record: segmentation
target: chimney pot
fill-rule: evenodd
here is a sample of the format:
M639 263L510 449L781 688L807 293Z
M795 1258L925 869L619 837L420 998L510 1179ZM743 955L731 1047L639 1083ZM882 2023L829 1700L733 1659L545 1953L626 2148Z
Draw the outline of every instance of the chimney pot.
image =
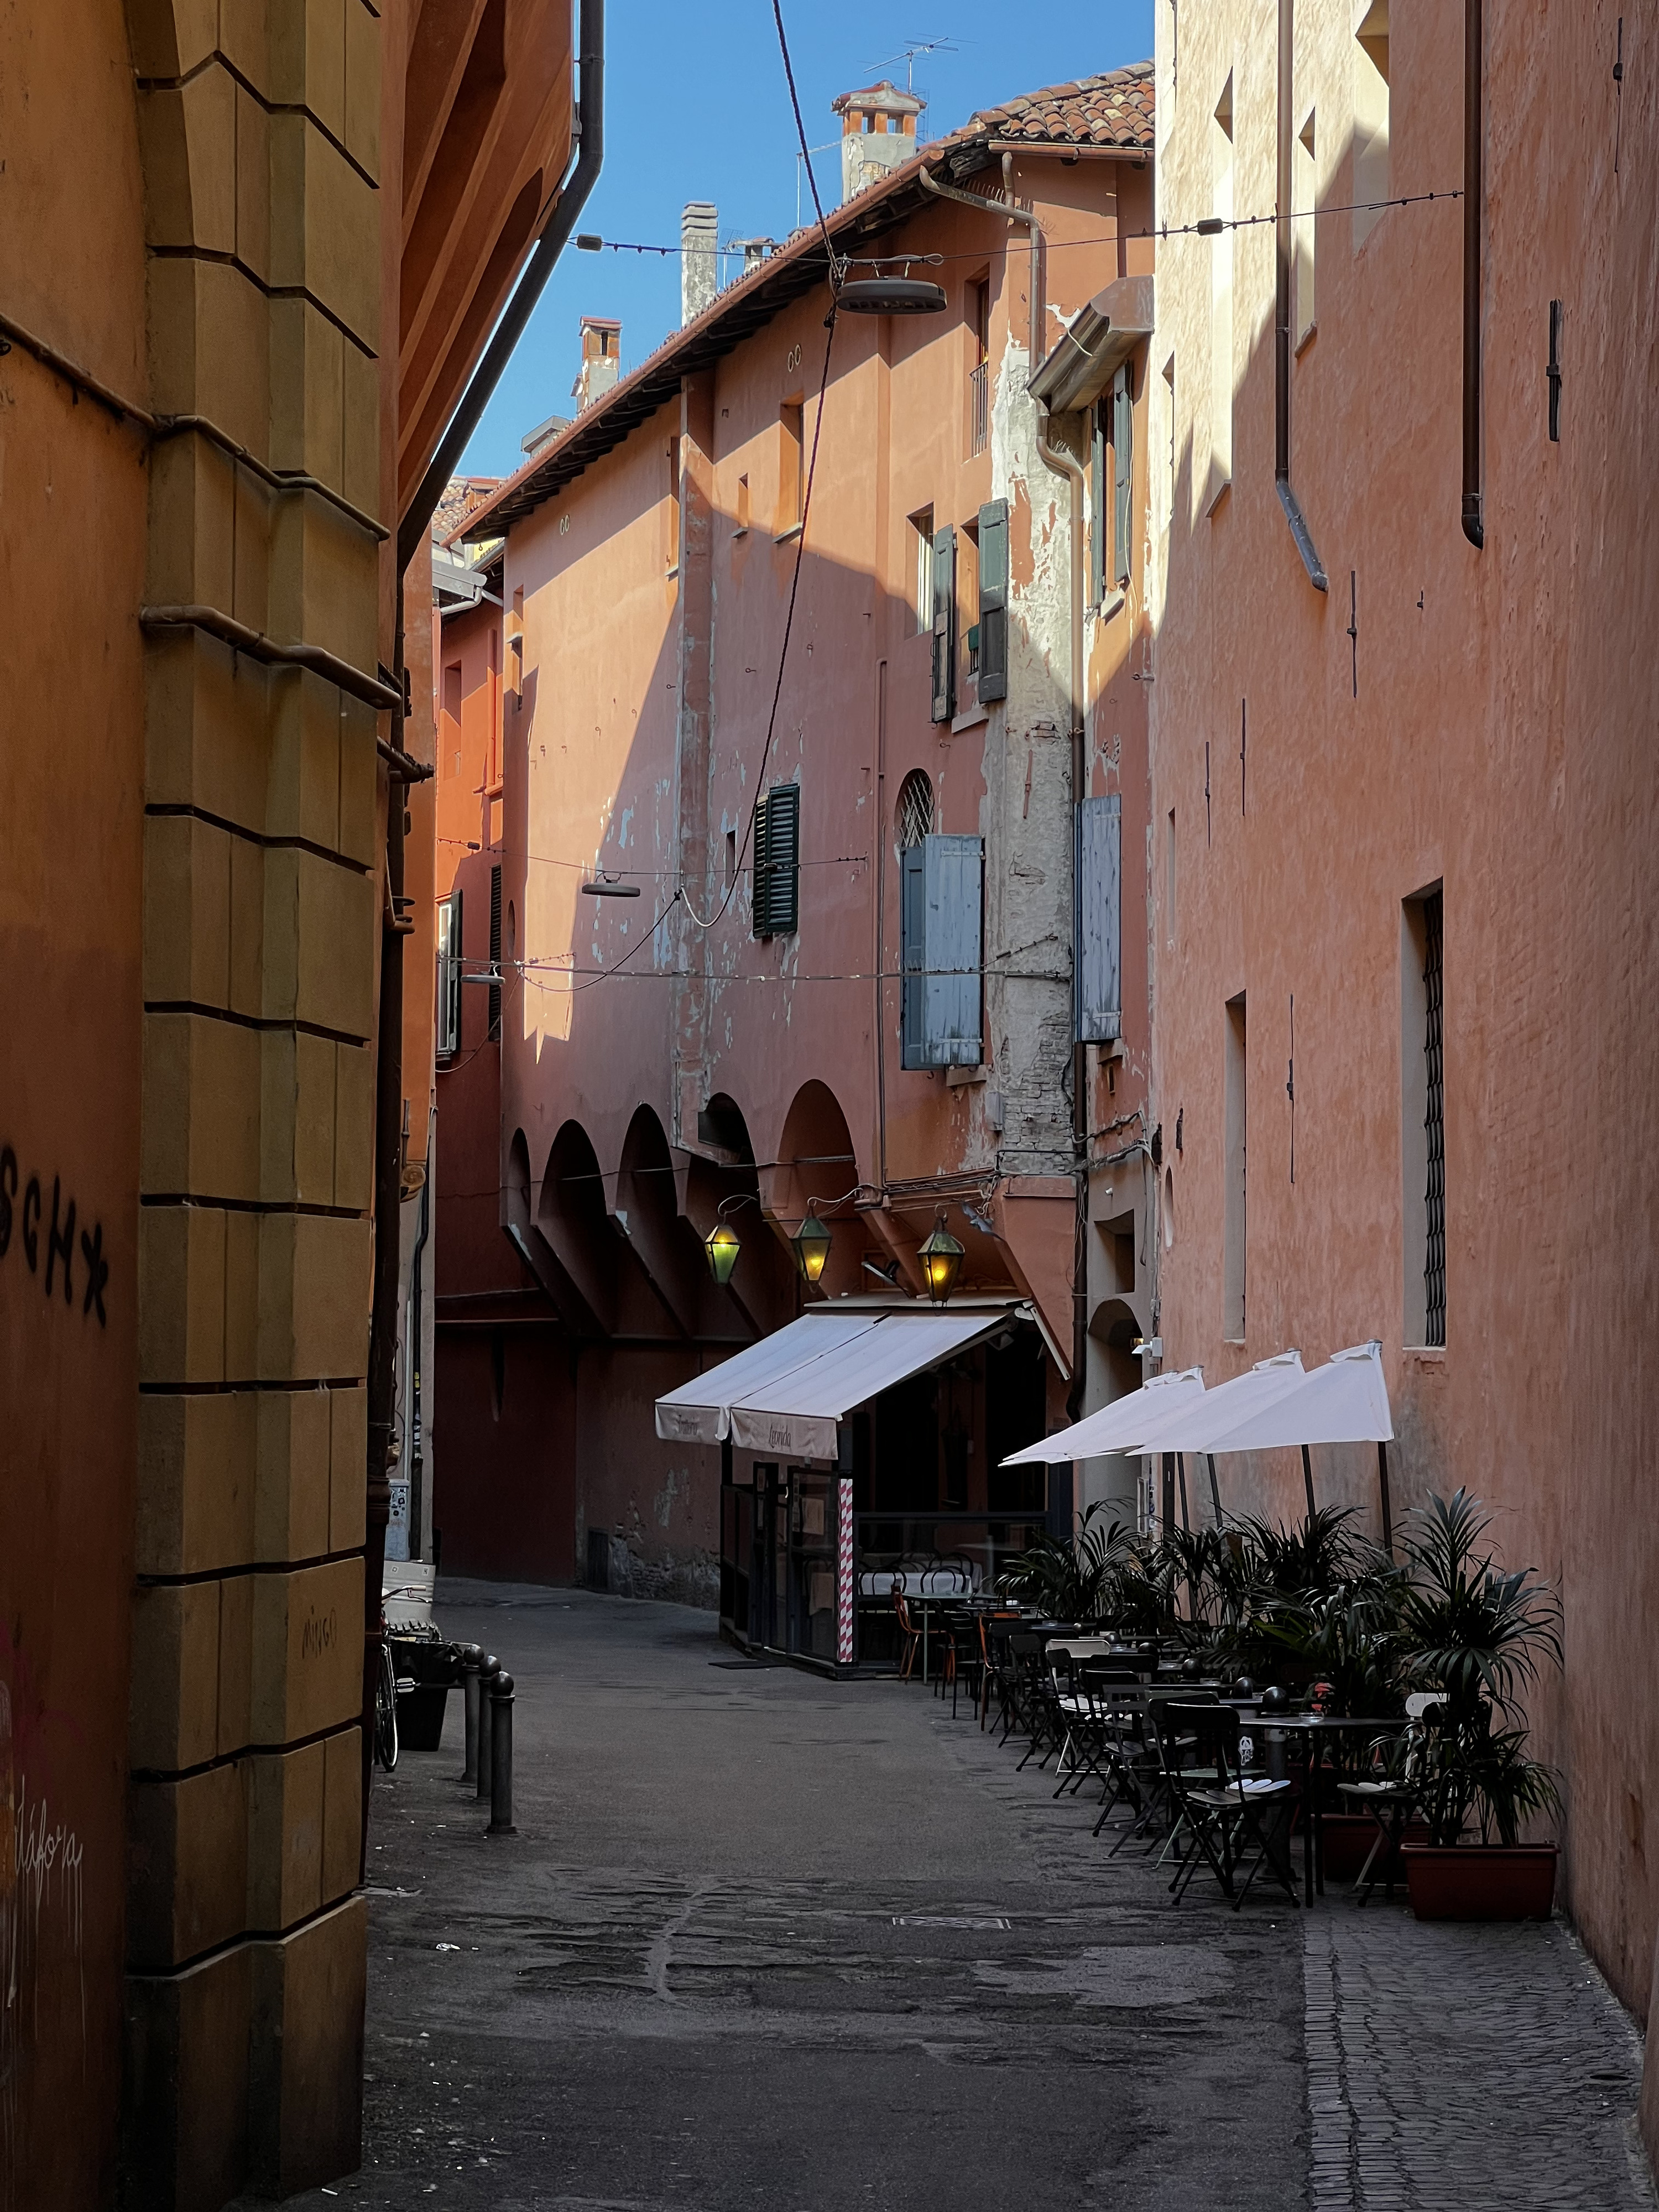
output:
M681 236L682 327L690 323L713 304L717 290L718 216L715 204L695 201L684 204Z

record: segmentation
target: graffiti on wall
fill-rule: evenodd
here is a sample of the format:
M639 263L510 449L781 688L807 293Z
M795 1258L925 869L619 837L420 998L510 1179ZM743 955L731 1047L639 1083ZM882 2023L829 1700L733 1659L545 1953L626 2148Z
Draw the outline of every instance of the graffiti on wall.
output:
M82 1845L76 1830L52 1809L48 1737L74 1726L46 1706L18 1637L0 1630L0 2202L12 2205L27 2061L46 2035L77 2034L84 2051L87 2028L83 1955Z
M80 1224L78 1273L76 1267L77 1204L55 1174L52 1180L50 1212L46 1210L44 1176L37 1172L22 1177L16 1153L10 1143L0 1142L0 1264L14 1257L40 1282L48 1302L58 1296L72 1310L78 1297L82 1320L95 1314L100 1328L106 1325L105 1297L110 1272L100 1221Z

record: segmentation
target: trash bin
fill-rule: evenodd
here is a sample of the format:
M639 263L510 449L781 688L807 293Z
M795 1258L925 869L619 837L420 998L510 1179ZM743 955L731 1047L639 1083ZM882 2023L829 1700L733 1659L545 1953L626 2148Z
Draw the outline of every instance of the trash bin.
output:
M454 1648L434 1635L429 1638L395 1635L389 1639L398 1690L397 1703L398 1735L402 1748L411 1751L440 1750L449 1688L458 1678Z

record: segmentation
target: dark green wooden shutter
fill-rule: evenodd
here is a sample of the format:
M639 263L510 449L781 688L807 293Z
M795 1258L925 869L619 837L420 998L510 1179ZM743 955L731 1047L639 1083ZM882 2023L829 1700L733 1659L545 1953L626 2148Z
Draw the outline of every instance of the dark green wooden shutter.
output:
M1128 585L1131 573L1131 495L1133 465L1133 410L1129 370L1127 364L1117 371L1112 392L1114 471L1114 537L1115 582L1121 586Z
M754 899L754 934L760 938L793 933L799 927L799 786L791 783L774 787L757 807L754 830L755 879Z
M950 722L956 710L956 628L955 527L948 526L936 532L933 541L933 682L932 719L934 723Z
M1089 605L1097 606L1104 601L1107 568L1107 439L1103 418L1103 408L1098 402L1091 410L1091 500L1092 513L1089 544Z
M983 704L1007 696L1007 604L1009 574L1008 507L1006 501L997 500L981 507L979 516L980 575L978 700Z

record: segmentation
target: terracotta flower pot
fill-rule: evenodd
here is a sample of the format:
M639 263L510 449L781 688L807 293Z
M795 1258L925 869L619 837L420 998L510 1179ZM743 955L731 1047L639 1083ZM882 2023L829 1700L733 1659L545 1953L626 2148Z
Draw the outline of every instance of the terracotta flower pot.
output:
M1407 1844L1402 1848L1411 1905L1419 1919L1512 1920L1549 1917L1553 1904L1558 1856L1556 1844L1501 1846L1462 1844L1452 1847Z

